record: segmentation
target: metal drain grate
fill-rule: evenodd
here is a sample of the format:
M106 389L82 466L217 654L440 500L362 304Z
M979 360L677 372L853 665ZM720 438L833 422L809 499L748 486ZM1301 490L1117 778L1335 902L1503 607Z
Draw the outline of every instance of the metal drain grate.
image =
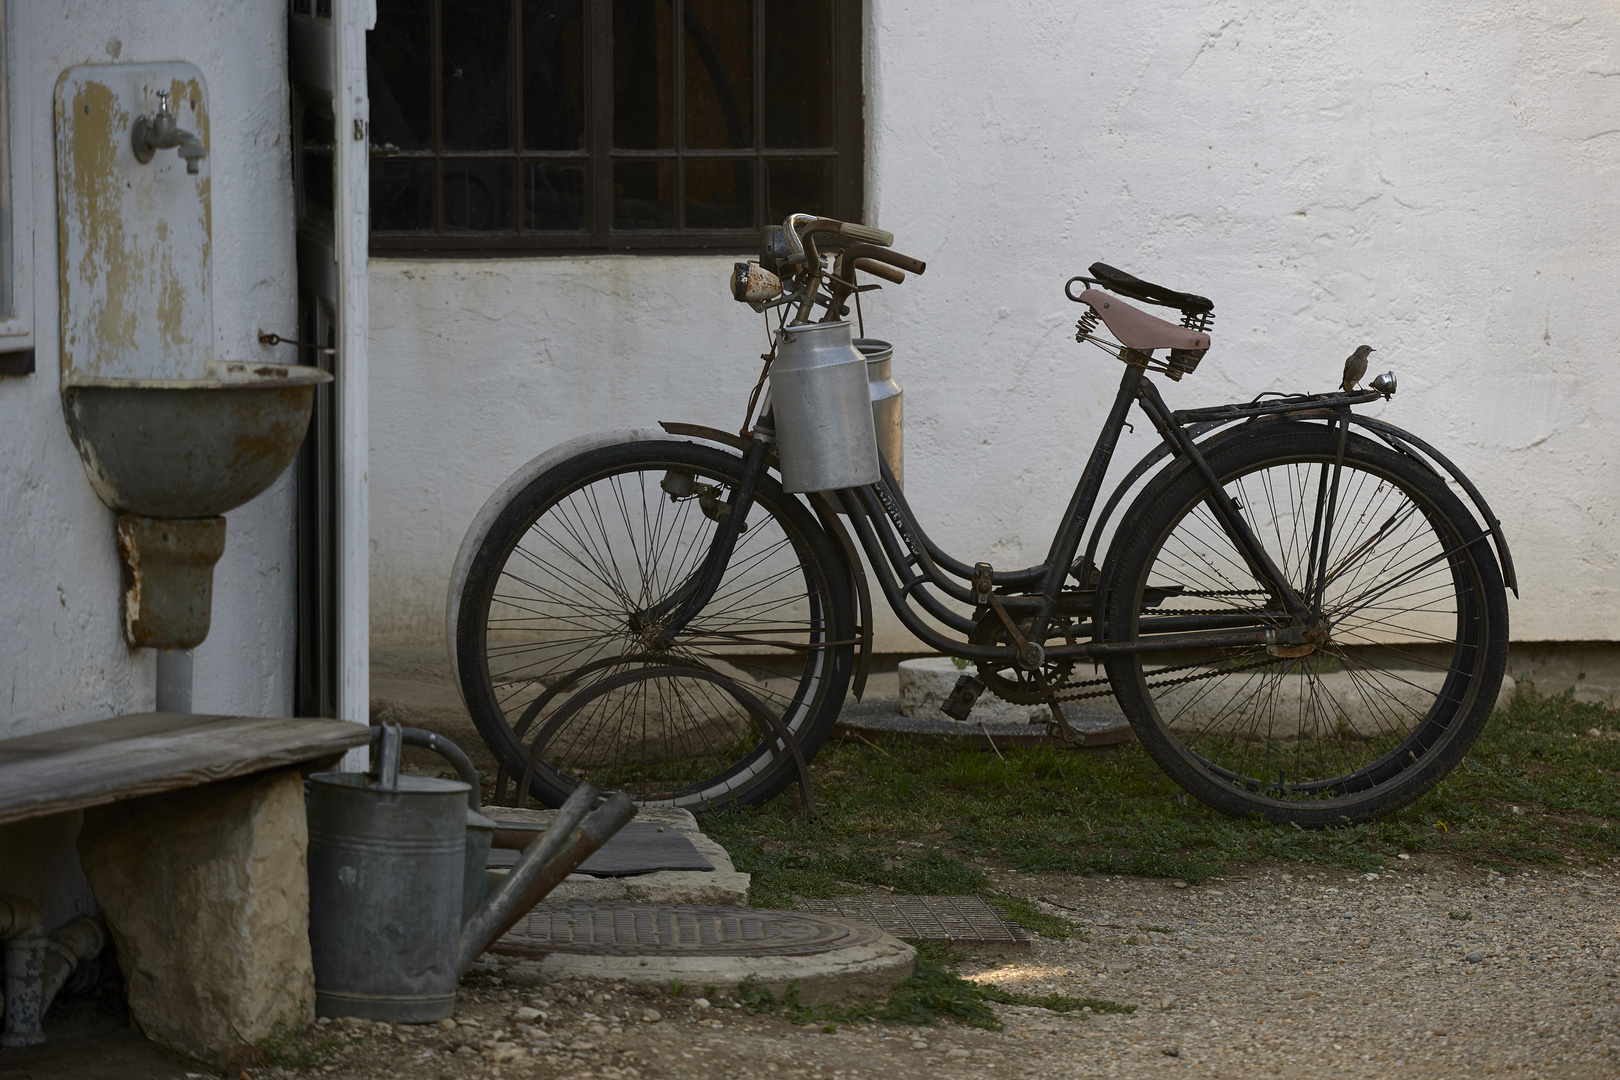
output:
M869 943L878 939L878 932L864 921L851 923L800 912L713 906L574 902L536 905L488 950L496 953L534 956L557 953L617 956L695 955L740 956L803 955L828 952Z
M1029 945L1030 937L1019 925L1005 920L978 896L915 896L896 895L884 897L856 897L800 901L808 912L868 923L895 937L939 941Z

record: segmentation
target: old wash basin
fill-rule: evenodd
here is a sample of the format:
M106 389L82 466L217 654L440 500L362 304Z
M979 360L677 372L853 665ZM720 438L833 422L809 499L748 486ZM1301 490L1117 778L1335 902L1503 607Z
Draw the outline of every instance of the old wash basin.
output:
M308 426L316 385L332 380L331 374L312 367L270 364L227 363L218 365L210 378L191 380L94 380L66 386L62 395L66 421L92 487L103 502L121 512L166 519L213 518L239 506L267 489L295 457Z

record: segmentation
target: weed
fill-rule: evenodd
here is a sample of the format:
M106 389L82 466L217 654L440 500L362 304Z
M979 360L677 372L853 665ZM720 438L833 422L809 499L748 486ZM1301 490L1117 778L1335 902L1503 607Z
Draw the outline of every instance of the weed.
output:
M302 1069L319 1065L338 1044L336 1040L322 1037L319 1028L299 1020L291 1020L281 1014L266 1036L256 1041L245 1040L233 1027L232 1032L240 1041L237 1047L220 1055L216 1065L240 1071L244 1066ZM295 1015L302 1017L308 1014L307 1001L300 999Z
M1458 921L1472 921L1472 916L1471 912L1462 912L1454 911L1449 913L1449 918Z
M1078 925L1065 918L1044 912L1029 901L1018 897L1000 896L985 897L987 904L1009 920L1016 923L1026 930L1044 937L1062 940L1077 938L1083 941L1088 940Z
M980 1028L998 1030L1002 1027L995 1015L984 1003L986 991L984 987L962 978L945 967L947 949L941 942L911 942L917 949L916 969L909 978L894 988L887 1008L877 1015L886 1023L929 1026L946 1017Z
M789 984L780 1001L768 989L748 979L738 986L737 1001L750 1012L777 1015L797 1024L824 1023L822 1031L835 1031L837 1022L849 1024L877 1022L899 1026L930 1026L947 1019L990 1030L1000 1030L1001 1024L985 1002L1041 1007L1059 1012L1073 1012L1089 1007L1094 1012L1131 1013L1136 1007L1098 998L1072 998L1053 993L1038 997L1009 991L993 984L973 982L962 978L949 967L949 948L942 942L910 941L918 952L914 973L894 988L887 1003L858 1002L816 1010L798 1002L798 981Z

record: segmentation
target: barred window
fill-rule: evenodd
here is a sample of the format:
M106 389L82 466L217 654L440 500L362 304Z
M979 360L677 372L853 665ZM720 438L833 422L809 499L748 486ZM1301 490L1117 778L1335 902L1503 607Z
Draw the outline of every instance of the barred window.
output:
M862 92L859 0L379 0L376 27L368 36L371 149L371 248L374 254L750 250L761 227L797 210L856 221L862 217Z

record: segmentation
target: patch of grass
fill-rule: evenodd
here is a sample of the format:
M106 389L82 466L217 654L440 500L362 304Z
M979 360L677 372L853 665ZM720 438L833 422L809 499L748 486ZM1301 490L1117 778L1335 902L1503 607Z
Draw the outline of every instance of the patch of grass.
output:
M1449 918L1458 921L1472 921L1472 916L1471 912L1462 912L1454 911L1449 913Z
M1134 742L1100 754L1005 746L1001 754L895 743L879 748L855 742L827 747L814 762L821 813L807 822L789 797L756 811L734 811L710 817L704 826L753 877L753 900L762 906L791 906L794 897L831 897L880 886L912 894L1015 892L1017 878L991 882L986 870L998 867L1024 873L1123 874L1178 878L1197 884L1235 864L1277 860L1364 872L1382 869L1400 853L1448 852L1497 869L1575 862L1604 865L1614 859L1620 832L1620 713L1611 705L1576 702L1570 695L1544 696L1523 679L1509 706L1495 715L1462 767L1411 806L1378 822L1314 831L1226 817L1186 797Z
M803 847L767 845L736 828L740 817L732 814L723 820L733 828L720 830L727 836L723 841L737 868L754 876L750 889L750 902L760 907L791 907L794 896L819 897L845 895L861 891L863 887L886 887L900 893L926 895L963 895L983 893L989 885L985 874L936 848L920 854L909 852L889 855L864 836L851 837L841 852L832 837L824 834Z
M739 986L737 999L749 1012L776 1015L797 1024L824 1023L822 1031L836 1031L836 1023L881 1023L898 1026L931 1026L947 1020L995 1031L1003 1026L985 1002L1041 1007L1058 1012L1074 1012L1088 1007L1094 1012L1129 1013L1137 1007L1100 999L1067 997L1059 994L1032 996L964 979L949 967L949 948L941 942L911 941L918 953L914 973L894 988L887 1003L863 1002L821 1009L810 1008L798 1002L798 982L790 983L780 1001L765 987L746 982Z
M767 988L745 983L739 987L738 1000L751 1012L778 1015L797 1024L830 1021L854 1024L880 1022L891 1025L932 1026L944 1018L991 1030L1001 1028L992 1011L983 1004L982 988L944 967L945 947L936 943L911 942L918 948L917 964L912 975L894 987L886 1004L865 1001L816 1009L802 1005L797 999L797 982L790 984L780 1002Z
M916 967L912 975L893 990L887 1007L877 1014L877 1018L889 1024L931 1026L943 1018L990 1030L999 1030L1002 1026L992 1010L984 1004L984 988L961 977L945 966L949 950L941 943L912 941L917 950Z
M1044 937L1062 940L1074 938L1084 941L1089 940L1079 925L1067 919L1043 911L1026 899L1007 896L989 896L984 899L988 905L999 912L1002 916L1029 931Z

